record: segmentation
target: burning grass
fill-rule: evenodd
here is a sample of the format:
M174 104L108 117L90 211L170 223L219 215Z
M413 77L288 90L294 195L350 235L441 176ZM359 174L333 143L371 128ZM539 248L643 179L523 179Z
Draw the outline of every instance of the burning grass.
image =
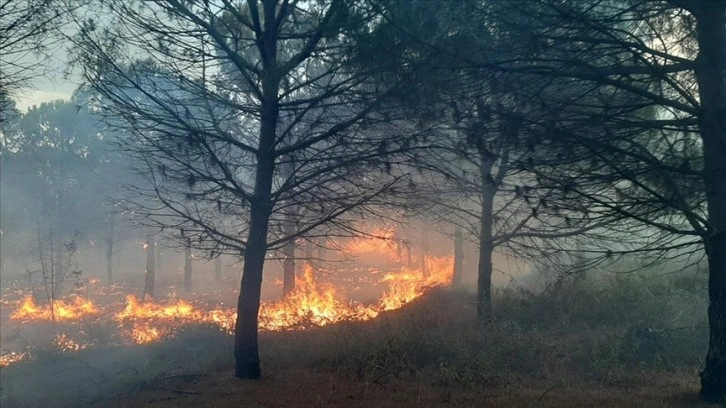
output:
M0 355L0 368L5 367L13 363L21 361L26 359L30 357L29 352L9 352L4 354Z
M14 320L26 321L33 320L60 321L70 321L91 318L101 313L92 300L83 298L77 295L71 296L69 300L56 300L49 305L45 306L38 306L31 295L26 295L19 308L12 313L10 318Z
M172 337L185 326L196 324L209 324L226 333L233 334L236 317L236 309L228 307L221 307L210 302L188 300L171 297L164 300L139 299L133 295L126 295L123 302L112 300L123 292L117 289L109 290L98 288L97 295L105 299L99 303L77 295L57 300L50 305L37 305L31 295L25 295L22 301L10 315L12 321L20 323L21 327L30 324L41 325L54 321L56 330L52 344L56 349L64 351L77 351L91 347L104 346L104 340L87 335L80 323L85 323L108 328L111 322L114 334L101 336L106 337L105 343L146 344ZM297 277L295 291L284 300L261 303L259 318L260 329L264 331L302 330L341 322L370 320L378 316L381 312L398 308L421 296L434 287L448 285L453 271L453 259L449 257L427 259L427 273L407 267L379 275L380 283L388 288L374 304L364 304L346 299L333 284L316 280L316 272L308 263ZM23 353L7 354L3 364L7 365L29 357L31 354L22 349Z

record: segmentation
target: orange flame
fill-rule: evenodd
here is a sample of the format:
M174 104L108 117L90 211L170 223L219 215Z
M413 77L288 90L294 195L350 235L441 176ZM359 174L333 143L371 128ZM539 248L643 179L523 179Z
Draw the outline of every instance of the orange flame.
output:
M78 320L86 317L98 315L99 311L91 300L85 299L78 296L71 297L70 301L56 300L52 303L52 309L50 306L40 307L34 301L32 295L26 295L19 308L15 312L11 314L10 318L16 320L67 320L65 321Z
M79 343L74 340L67 335L63 333L58 333L54 339L53 343L56 348L63 351L76 351L84 349L88 347L88 344Z
M401 242L396 236L396 231L391 228L381 228L376 229L366 236L354 238L341 248L343 252L357 256L369 254L374 254L388 258L390 260L398 261L401 257Z
M389 288L380 300L379 304L382 310L391 310L399 308L424 294L432 288L442 286L448 286L451 282L453 275L453 271L454 261L452 256L447 257L426 257L424 260L427 272L425 277L422 270L403 267L399 273L390 273L384 276L383 281L389 283Z
M125 308L115 315L114 319L122 324L122 329L128 337L138 344L153 342L173 333L178 326L190 322L203 320L204 314L196 310L192 304L182 300L167 304L162 304L151 301L142 302L132 295L127 295Z
M5 367L9 365L26 359L30 357L30 354L26 352L9 352L0 356L0 368Z
M427 275L420 269L404 267L397 271L384 274L379 283L386 284L387 288L378 301L368 305L344 300L332 285L316 282L312 266L307 263L296 279L296 288L287 298L274 302L264 302L260 305L259 326L260 330L275 331L307 328L345 321L364 321L377 317L381 312L399 308L424 294L432 288L449 285L453 272L453 256L441 257L429 257L425 259ZM120 332L129 342L139 344L150 343L173 335L183 326L193 323L204 323L216 325L224 332L233 333L236 319L236 308L207 308L205 304L183 300L169 299L164 301L140 300L131 294L125 297L124 307L112 315ZM10 316L13 320L51 320L52 316L57 320L74 322L84 317L100 316L100 311L92 301L74 295L69 300L55 300L52 314L49 306L38 306L28 294ZM394 235L393 230L382 230L371 235L388 237L388 239L371 238L351 242L347 248L356 252L384 253L393 254L394 250L389 244ZM77 351L91 346L64 334L58 334L54 340L54 346L61 350ZM28 358L29 353L8 353L0 357L0 367ZM115 288L110 294L116 295L120 292Z
M273 331L294 328L304 328L310 326L321 326L332 323L348 320L366 320L376 317L378 312L372 308L353 303L345 303L336 299L335 289L329 285L317 284L314 279L313 270L309 263L304 268L302 276L297 276L295 290L286 298L281 301L261 304L259 316L259 325L261 329Z

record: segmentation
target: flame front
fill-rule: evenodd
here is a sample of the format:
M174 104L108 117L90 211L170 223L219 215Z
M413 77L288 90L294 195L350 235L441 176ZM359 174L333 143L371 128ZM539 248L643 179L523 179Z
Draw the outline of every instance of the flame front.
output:
M168 304L161 304L149 300L142 302L132 295L127 295L124 309L115 315L114 319L121 324L120 326L125 335L136 343L141 344L152 342L173 334L177 328L187 323L204 320L204 313L195 309L194 305L183 300L179 300Z
M379 303L381 310L393 310L399 308L424 294L432 288L442 286L448 286L452 280L454 262L453 257L425 257L424 260L426 274L423 270L404 267L399 273L390 273L384 276L383 281L389 283L389 290L384 294Z
M71 297L70 301L56 300L49 306L39 307L35 302L32 295L26 295L20 306L10 317L15 320L47 320L66 321L77 320L98 315L99 311L93 301L76 296Z
M349 320L366 320L376 317L379 313L374 308L350 302L346 303L337 299L335 290L331 285L316 284L314 277L314 271L311 265L306 263L301 277L297 275L295 290L286 298L278 302L264 303L260 306L259 325L261 329L273 331L295 328L305 328L311 326L321 326L332 323Z
M381 312L399 308L424 294L433 287L446 286L450 283L453 272L453 256L443 257L429 257L425 259L426 275L422 269L403 267L397 271L387 273L377 282L388 286L378 301L368 305L345 300L331 284L316 282L314 270L310 264L305 265L302 272L296 278L296 288L287 298L278 301L261 303L259 315L259 329L269 331L298 330L345 321L363 321L377 317ZM209 308L206 303L174 299L155 301L148 299L142 301L132 295L126 296L122 306L118 302L105 304L103 312L90 300L74 296L67 300L57 300L53 303L52 314L50 306L38 306L28 294L10 316L11 320L28 321L50 321L54 319L77 328L82 319L96 318L91 321L97 323L105 316L111 316L123 340L132 344L145 344L172 336L184 326L195 323L211 324L230 334L234 332L236 309L223 307ZM83 342L84 337L74 338L65 334L57 334L53 343L56 348L66 351L82 350L90 345ZM8 353L0 357L0 367L29 357L29 353Z

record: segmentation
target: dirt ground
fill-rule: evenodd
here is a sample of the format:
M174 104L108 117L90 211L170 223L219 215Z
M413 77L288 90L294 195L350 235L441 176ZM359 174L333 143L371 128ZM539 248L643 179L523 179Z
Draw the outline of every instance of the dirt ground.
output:
M697 398L697 383L679 388L594 388L590 389L570 388L563 384L555 384L548 389L487 389L451 388L424 386L411 381L374 382L329 372L317 372L310 370L290 370L271 373L257 381L244 381L234 378L231 372L218 372L192 377L176 377L166 379L137 392L92 405L98 408L124 407L185 408L222 408L257 407L262 408L319 407L364 408L442 407L577 408L599 407L656 408L677 407L690 408L715 406L701 403Z

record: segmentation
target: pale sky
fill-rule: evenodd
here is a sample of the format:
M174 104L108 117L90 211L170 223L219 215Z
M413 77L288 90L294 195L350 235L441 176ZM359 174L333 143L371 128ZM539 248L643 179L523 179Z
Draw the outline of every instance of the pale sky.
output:
M28 108L34 105L39 105L44 102L47 102L59 99L69 99L73 91L77 88L78 84L63 80L65 82L56 84L48 82L36 85L36 89L26 89L18 93L16 100L16 107L22 112L26 112Z
M22 66L37 67L38 76L29 81L24 87L13 92L17 108L22 112L26 112L29 107L58 99L69 99L75 89L79 86L81 79L78 70L67 79L64 72L68 70L67 43L60 42L46 50L47 57L40 62L41 57L32 53L26 53L20 56L16 62ZM0 65L4 60L4 56L0 54ZM12 68L9 75L13 74ZM37 71L33 67L32 72Z

